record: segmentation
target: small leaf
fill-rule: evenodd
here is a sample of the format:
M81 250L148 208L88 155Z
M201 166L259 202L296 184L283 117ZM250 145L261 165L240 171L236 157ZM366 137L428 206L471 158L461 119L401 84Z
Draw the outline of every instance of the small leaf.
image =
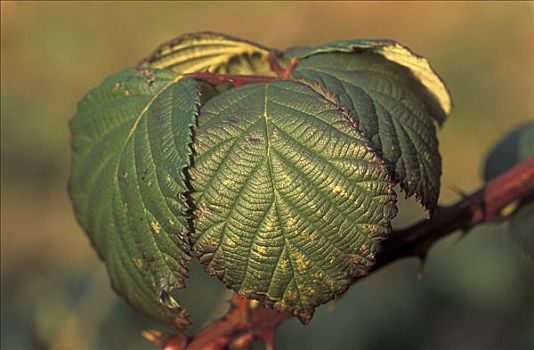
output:
M242 74L265 75L273 75L269 68L269 64L267 60L269 49L250 42L232 37L227 35L208 32L201 32L183 35L169 42L162 44L151 56L144 60L144 65L155 68L167 68L179 73L210 72L222 74Z
M105 261L115 290L126 298L132 305L161 320L178 326L186 315L170 294L173 289L183 287L186 274L186 263L190 258L190 249L187 235L186 204L182 196L185 190L183 169L190 164L192 127L195 123L199 101L198 83L191 79L183 79L171 71L127 69L107 79L99 86L88 93L80 103L71 124L73 139L73 165L69 188L78 219L101 257Z
M421 86L416 86L420 98L424 99L425 104L431 114L440 124L444 122L452 107L452 101L449 93L443 81L432 68L428 60L411 52L408 48L392 40L382 39L360 39L358 40L341 40L332 42L312 48L294 48L287 50L284 56L288 59L294 58L303 59L310 56L322 53L347 52L372 52L382 56L390 61L407 68L413 75L420 82Z
M191 170L193 197L196 207L195 230L192 234L194 251L209 273L217 276L230 288L245 296L262 300L267 306L289 311L307 323L317 305L327 302L348 289L353 277L367 274L382 239L390 232L390 220L396 214L395 195L383 165L366 144L365 139L353 128L350 119L332 103L306 85L296 82L274 82L267 84L253 84L231 90L210 100L202 107L195 139L195 163Z
M483 171L483 177L486 182L505 172L525 160L534 155L534 122L526 122L526 123L516 128L494 146L487 155Z
M401 186L408 196L416 194L423 205L432 211L436 207L440 188L441 162L434 123L425 106L424 101L415 87L417 83L412 74L405 68L389 61L376 53L363 51L356 53L335 53L314 55L302 60L293 73L294 77L317 85L322 90L332 94L332 99L349 113L354 124L368 138L379 154L392 167L394 180L401 182Z

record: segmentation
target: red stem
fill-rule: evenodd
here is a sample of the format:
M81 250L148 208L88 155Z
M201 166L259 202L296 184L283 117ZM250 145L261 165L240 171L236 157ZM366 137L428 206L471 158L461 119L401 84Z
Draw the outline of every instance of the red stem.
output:
M285 71L283 67L281 67L276 57L276 56L275 52L271 50L268 55L268 61L270 68L271 71L275 73L278 77L282 77L284 75Z
M285 80L290 79L292 74L298 63L298 59L292 59L288 65L286 69L285 69L281 66L280 65L276 57L276 53L274 51L270 51L268 57L268 62L270 66L271 71L275 73L280 79Z
M272 72L276 73L277 77L253 75L243 75L221 74L206 72L187 73L183 76L193 78L207 82L214 85L226 83L232 84L232 86L237 87L247 84L254 83L266 83L278 80L286 80L290 78L293 71L298 63L296 59L291 60L287 68L285 69L281 67L277 59L274 51L269 51L268 62Z
M431 246L438 240L458 230L466 232L473 227L484 222L491 222L498 218L501 210L506 206L530 195L534 192L534 156L533 156L501 175L489 181L486 185L455 204L447 207L440 207L432 218L421 221L407 228L395 231L383 243L371 272L400 259L412 256L416 256L424 259Z
M284 79L290 79L293 72L297 65L298 65L299 61L295 59L292 59L289 64L285 71L282 73L281 78Z
M188 73L183 75L186 77L190 77L207 82L211 84L216 85L224 83L231 83L235 87L241 86L243 85L252 83L271 82L279 79L275 77L252 75L232 75L220 74L205 72L200 72L198 73Z

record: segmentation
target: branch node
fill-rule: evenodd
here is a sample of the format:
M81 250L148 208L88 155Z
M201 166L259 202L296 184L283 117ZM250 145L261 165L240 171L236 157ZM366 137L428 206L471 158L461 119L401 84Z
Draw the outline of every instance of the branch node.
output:
M275 51L271 50L270 50L268 54L268 60L269 66L271 71L277 75L278 77L282 77L285 71L283 67L281 67L276 57L276 55Z
M268 57L268 61L270 68L270 70L276 74L279 79L285 80L290 79L293 72L297 65L299 61L295 58L290 61L288 65L285 69L280 65L276 57L275 51L270 50Z

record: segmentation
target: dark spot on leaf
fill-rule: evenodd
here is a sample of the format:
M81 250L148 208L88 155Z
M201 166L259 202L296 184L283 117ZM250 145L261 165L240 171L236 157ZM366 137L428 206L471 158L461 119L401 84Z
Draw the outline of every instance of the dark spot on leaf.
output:
M149 86L150 86L155 82L156 78L156 76L153 70L152 69L144 68L145 69L140 69L140 73L145 77L145 83Z
M256 137L250 136L248 139L251 143L256 144L257 144L261 143L261 139L260 139Z

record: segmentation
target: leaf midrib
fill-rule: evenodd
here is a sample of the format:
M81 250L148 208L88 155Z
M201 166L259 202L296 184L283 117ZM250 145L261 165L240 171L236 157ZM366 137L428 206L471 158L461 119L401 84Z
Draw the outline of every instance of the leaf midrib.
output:
M140 113L131 128L125 140L118 151L115 154L105 161L99 169L99 172L93 175L93 178L96 179L100 177L102 171L108 167L108 166L113 165L112 161L117 161L115 165L116 168L114 172L117 179L119 175L118 173L120 161L120 156L117 160L117 157L123 153L125 148L137 129L139 123L146 113L150 108L158 97L160 97L166 90L183 77L182 75L178 75L173 79L159 91L149 100L147 104ZM97 180L92 180L88 185L88 187L92 187ZM107 136L113 132L110 132L105 135ZM91 200L89 197L88 204ZM125 125L128 121L124 121Z
M183 78L183 75L178 75L173 79L159 91L155 94L143 109L135 121L125 141L120 150L121 153L137 129L139 123L146 113L157 99L169 88L178 81Z
M274 179L272 156L271 150L272 148L272 144L271 140L272 130L269 126L270 122L268 111L268 102L267 100L269 84L264 84L264 98L263 115L266 127L265 129L266 143L266 151L269 173L269 177L273 191L273 203L275 215L281 231L288 254L288 260L292 275L291 281L292 279L299 302L303 302L296 278L295 269L290 252L291 245L285 233L277 206L279 194ZM280 255L277 261L279 262L282 256ZM281 254L286 250L286 249L282 249ZM270 285L272 282L272 275L271 277ZM274 270L275 272L277 267L276 265Z

